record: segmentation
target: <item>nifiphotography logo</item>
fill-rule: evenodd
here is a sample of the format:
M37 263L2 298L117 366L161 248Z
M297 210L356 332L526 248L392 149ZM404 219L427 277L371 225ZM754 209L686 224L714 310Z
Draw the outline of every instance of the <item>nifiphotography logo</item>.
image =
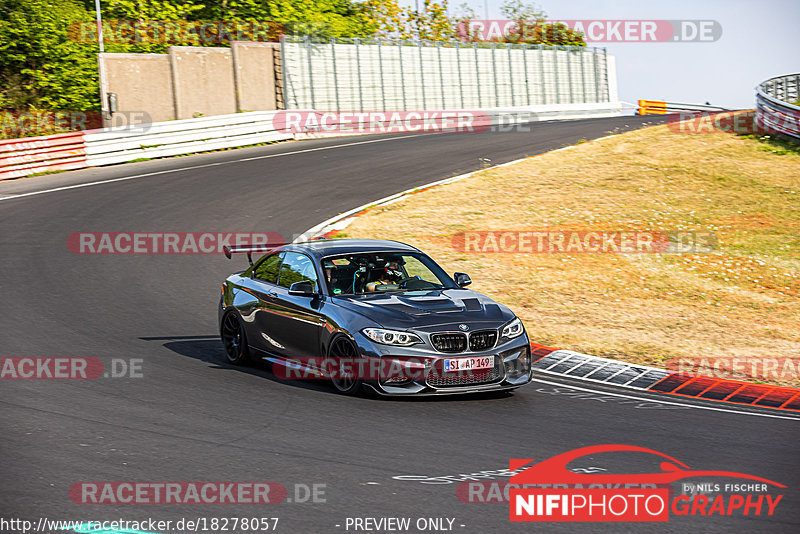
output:
M736 472L709 470L694 470L678 460L655 450L629 445L610 444L579 448L540 462L528 459L510 459L510 470L518 473L510 478L509 520L515 522L668 522L671 514L678 516L752 516L773 515L784 494L768 494L769 487L786 488L782 484L764 478ZM588 474L568 469L567 465L579 458L608 452L630 452L651 454L660 457L660 472L631 474ZM682 483L682 493L670 492L669 484L689 478L720 477L724 479L744 479L748 482L694 483ZM705 494L695 490L699 488L716 494Z

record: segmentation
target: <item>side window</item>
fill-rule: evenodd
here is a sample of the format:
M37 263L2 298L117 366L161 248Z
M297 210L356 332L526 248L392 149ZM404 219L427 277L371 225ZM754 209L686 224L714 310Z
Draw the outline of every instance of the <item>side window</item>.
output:
M258 264L255 266L253 273L254 278L263 281L275 284L278 278L279 267L282 259L285 253L280 253L269 256Z
M317 287L317 277L312 260L307 256L293 252L287 252L280 270L279 286L289 288L291 284L300 281L311 281L316 291Z

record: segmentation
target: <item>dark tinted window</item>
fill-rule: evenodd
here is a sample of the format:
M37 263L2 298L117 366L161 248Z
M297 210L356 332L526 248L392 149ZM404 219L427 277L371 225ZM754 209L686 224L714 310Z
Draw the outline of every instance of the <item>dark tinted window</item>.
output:
M284 259L280 272L279 285L288 288L293 283L300 281L311 281L316 291L317 285L317 277L312 260L307 256L293 252L287 252Z
M282 257L283 257L284 253L279 253L269 256L258 264L256 266L253 272L254 278L273 284L277 282L279 269Z

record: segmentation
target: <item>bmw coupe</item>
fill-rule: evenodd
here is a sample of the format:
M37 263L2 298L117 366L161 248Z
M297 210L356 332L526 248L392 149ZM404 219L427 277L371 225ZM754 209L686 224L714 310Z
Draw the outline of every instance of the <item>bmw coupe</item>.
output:
M510 309L477 292L465 288L472 282L467 274L457 272L451 277L425 253L410 245L388 240L332 239L282 245L271 248L252 246L225 247L225 256L244 252L250 260L250 267L227 278L222 285L218 314L221 337L229 362L236 365L259 360L269 362L276 374L285 378L328 379L340 393L355 394L366 387L381 395L437 395L514 389L531 382L531 349L523 324ZM252 253L267 251L253 263Z

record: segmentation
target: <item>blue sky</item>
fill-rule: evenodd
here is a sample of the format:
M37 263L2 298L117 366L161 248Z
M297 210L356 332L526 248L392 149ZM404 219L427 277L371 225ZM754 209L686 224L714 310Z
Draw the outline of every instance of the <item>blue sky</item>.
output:
M710 43L599 43L616 56L620 98L629 103L643 98L686 103L709 103L732 108L754 108L754 87L764 79L783 74L800 73L800 0L542 0L534 3L547 14L549 19L652 20L716 20L722 25L722 36L718 41ZM451 9L463 2L468 4L483 18L484 0L451 0ZM500 10L503 0L488 0L490 20L502 18ZM404 5L413 5L415 0L400 0Z

